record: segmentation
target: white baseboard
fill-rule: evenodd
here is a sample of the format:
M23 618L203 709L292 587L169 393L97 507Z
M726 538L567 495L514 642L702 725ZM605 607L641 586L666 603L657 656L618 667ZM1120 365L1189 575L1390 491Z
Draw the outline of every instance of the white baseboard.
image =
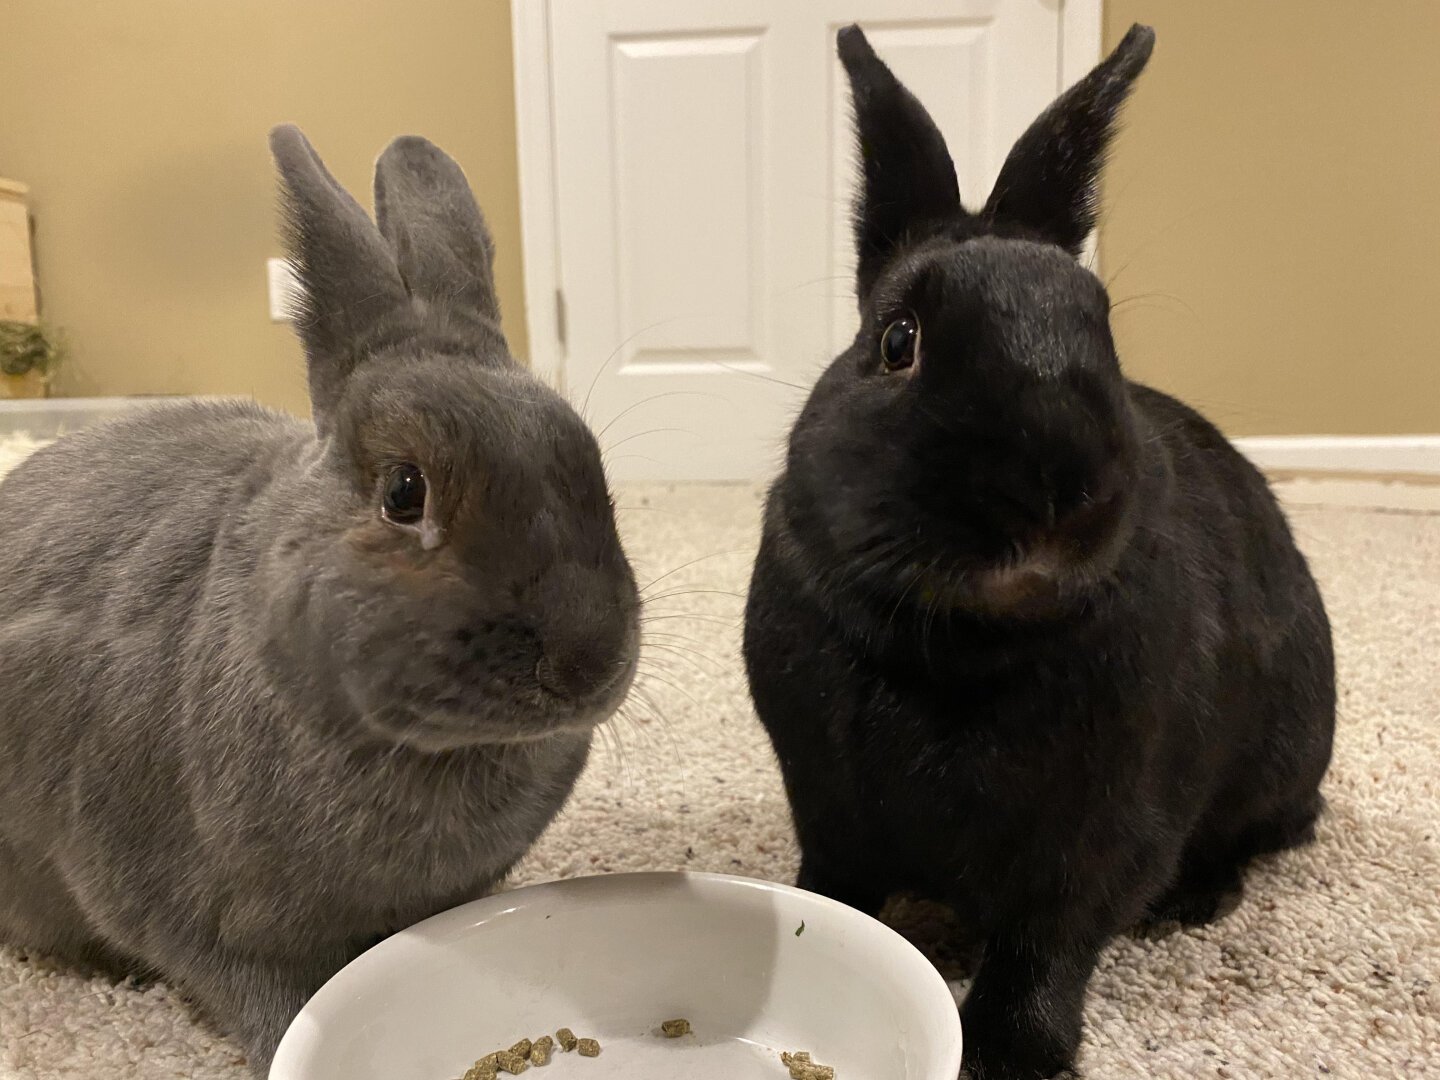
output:
M1256 466L1267 472L1338 474L1440 476L1440 434L1388 436L1262 436L1238 438L1234 443Z

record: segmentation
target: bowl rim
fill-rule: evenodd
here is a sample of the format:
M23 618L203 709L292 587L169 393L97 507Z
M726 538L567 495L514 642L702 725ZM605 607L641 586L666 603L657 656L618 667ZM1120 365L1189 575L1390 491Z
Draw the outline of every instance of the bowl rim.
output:
M906 975L930 986L917 986L920 1000L943 1000L950 1006L941 1013L941 1057L934 1066L939 1076L958 1075L962 1058L962 1033L959 1013L945 978L913 943L875 917L829 897L770 880L715 872L680 870L653 870L573 876L499 891L443 911L400 930L349 961L319 988L291 1021L273 1057L268 1075L269 1080L293 1080L303 1076L298 1030L301 1018L318 1008L329 1011L332 998L338 1004L342 996L349 996L356 981L365 977L359 971L417 938L476 925L517 906L516 897L536 898L548 893L563 893L584 881L588 887L622 890L644 886L649 881L684 879L720 889L749 889L788 896L841 917L891 948L900 966L911 969Z

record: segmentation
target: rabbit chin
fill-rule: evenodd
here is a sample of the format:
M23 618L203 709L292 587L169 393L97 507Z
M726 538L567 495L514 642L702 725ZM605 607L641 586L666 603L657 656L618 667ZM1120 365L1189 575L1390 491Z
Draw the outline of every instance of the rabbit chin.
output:
M1113 564L1113 552L1079 554L1048 544L1038 544L1012 560L980 567L963 574L924 582L921 599L944 608L997 618L1042 619L1062 615L1070 609L1105 577Z
M969 605L987 614L1039 617L1062 609L1077 584L1083 583L1087 576L1082 568L1076 566L1054 549L1043 548L1029 552L1017 561L981 570L969 583Z
M540 688L528 695L520 691L503 707L476 711L451 703L423 706L411 703L377 702L369 700L361 688L349 682L346 688L361 717L362 728L371 735L427 753L436 753L481 746L535 743L554 738L586 737L620 708L628 694L638 666L638 655L632 655L623 676L599 693L578 700L564 699Z
M591 713L576 713L551 720L540 718L531 723L518 723L507 715L483 716L447 710L388 709L363 713L363 726L374 736L427 753L438 753L482 746L540 742L551 739L585 737L600 723L607 719L613 710L597 710ZM516 713L524 713L525 706L517 705Z

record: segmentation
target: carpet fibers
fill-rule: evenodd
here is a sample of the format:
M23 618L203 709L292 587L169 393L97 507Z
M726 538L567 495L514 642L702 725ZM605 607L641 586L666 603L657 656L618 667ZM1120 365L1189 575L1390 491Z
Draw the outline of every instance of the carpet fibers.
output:
M1154 940L1123 938L1108 948L1091 987L1081 1071L1092 1078L1408 1077L1440 1074L1440 801L1440 674L1434 660L1440 619L1440 510L1392 511L1295 485L1283 489L1296 532L1320 580L1335 629L1340 681L1340 717L1334 763L1324 789L1330 804L1313 847L1267 860L1251 873L1247 897L1235 913L1214 926ZM751 487L636 487L621 491L623 528L642 583L651 580L645 673L625 714L605 731L570 805L514 875L515 885L574 875L633 870L691 868L791 881L797 860L781 783L766 740L750 709L738 655L739 615L758 530L759 492ZM135 987L74 976L43 961L0 950L0 1078L247 1080L241 1054L164 986ZM944 965L944 918L937 910L892 905L891 917ZM27 448L0 443L0 473Z

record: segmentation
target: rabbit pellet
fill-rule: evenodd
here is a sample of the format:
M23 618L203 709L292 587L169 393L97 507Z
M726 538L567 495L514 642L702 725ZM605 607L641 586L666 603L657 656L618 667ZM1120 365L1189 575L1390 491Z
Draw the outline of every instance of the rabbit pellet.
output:
M499 1071L516 1075L526 1070L529 1066L528 1058L529 1046L529 1040L526 1040L527 1048L525 1055L521 1055L513 1050L496 1052L495 1061Z
M495 1054L490 1054L476 1061L468 1071L463 1075L462 1080L497 1080L498 1074L496 1065L494 1061Z
M560 1028L554 1038L546 1034L535 1040L521 1039L508 1050L495 1051L477 1060L460 1080L497 1080L500 1072L517 1075L531 1066L548 1066L557 1039L562 1052L576 1051L582 1057L599 1057L601 1046L595 1038L577 1038L570 1028ZM781 1052L781 1062L788 1070L791 1080L836 1080L836 1073L833 1067L814 1062L809 1051ZM661 1022L660 1031L665 1038L680 1038L693 1032L688 1018L677 1018Z
M562 1051L578 1050L581 1056L596 1058L600 1052L600 1042L592 1038L577 1039L570 1028L560 1028L553 1038L547 1034L533 1040L526 1038L519 1040L507 1050L494 1051L478 1059L460 1080L498 1080L501 1073L518 1075L532 1066L546 1066L550 1063L557 1041ZM688 1021L679 1021L685 1024L688 1033Z
M835 1080L836 1074L834 1068L813 1062L809 1052L781 1052L781 1062L788 1068L791 1080Z

